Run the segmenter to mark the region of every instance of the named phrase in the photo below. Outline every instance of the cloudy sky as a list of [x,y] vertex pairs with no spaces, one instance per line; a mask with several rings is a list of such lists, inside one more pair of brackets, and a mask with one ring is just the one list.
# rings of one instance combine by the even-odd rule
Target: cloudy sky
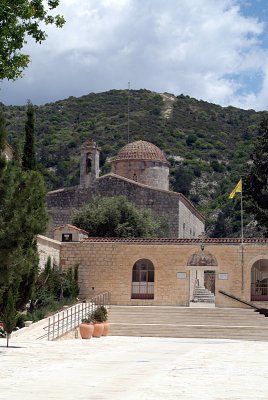
[[154,91],[189,95],[196,98],[223,105],[232,105],[248,109],[265,110],[268,106],[268,0],[61,0],[61,6],[56,10],[64,15],[66,23],[63,29],[47,27],[48,39],[41,45],[29,42],[24,50],[31,55],[31,65],[25,72],[22,79],[15,82],[0,82],[0,100],[6,104],[25,104],[28,98],[37,105],[73,96],[79,96],[93,92],[101,92],[106,90],[127,88],[129,80],[133,89],[145,88]]

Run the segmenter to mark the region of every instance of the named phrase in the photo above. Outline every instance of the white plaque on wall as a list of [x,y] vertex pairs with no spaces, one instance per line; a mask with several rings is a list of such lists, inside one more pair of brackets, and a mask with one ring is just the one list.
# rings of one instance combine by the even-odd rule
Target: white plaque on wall
[[187,275],[187,273],[185,272],[178,272],[176,273],[177,279],[186,279]]
[[218,279],[221,280],[228,280],[228,273],[219,273],[218,275]]

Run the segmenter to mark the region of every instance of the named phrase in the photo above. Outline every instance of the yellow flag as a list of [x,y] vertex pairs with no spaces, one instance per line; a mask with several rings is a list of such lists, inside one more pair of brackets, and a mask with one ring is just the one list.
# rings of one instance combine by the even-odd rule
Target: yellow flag
[[231,193],[230,192],[229,199],[232,199],[235,195],[237,193],[241,193],[242,191],[242,179],[239,180],[239,181]]

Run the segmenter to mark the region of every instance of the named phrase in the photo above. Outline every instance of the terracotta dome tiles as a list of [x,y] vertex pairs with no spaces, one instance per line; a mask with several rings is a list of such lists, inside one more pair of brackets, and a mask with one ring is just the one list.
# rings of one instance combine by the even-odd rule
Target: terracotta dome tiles
[[122,148],[119,152],[116,157],[116,160],[149,160],[167,162],[166,158],[164,154],[158,147],[151,143],[144,141],[139,140],[141,141],[136,141],[128,144]]

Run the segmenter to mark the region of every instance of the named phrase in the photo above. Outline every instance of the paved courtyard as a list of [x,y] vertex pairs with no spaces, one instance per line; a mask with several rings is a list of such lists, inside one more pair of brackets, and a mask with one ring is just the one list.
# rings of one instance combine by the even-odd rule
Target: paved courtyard
[[77,400],[153,400],[204,399],[219,400],[228,399],[232,400],[243,399],[257,400],[268,399],[268,343],[225,340],[118,337],[106,337],[91,340],[71,339],[54,342],[31,341],[19,337],[11,339],[11,349],[4,348],[5,340],[0,339],[0,400],[48,400],[52,399]]

